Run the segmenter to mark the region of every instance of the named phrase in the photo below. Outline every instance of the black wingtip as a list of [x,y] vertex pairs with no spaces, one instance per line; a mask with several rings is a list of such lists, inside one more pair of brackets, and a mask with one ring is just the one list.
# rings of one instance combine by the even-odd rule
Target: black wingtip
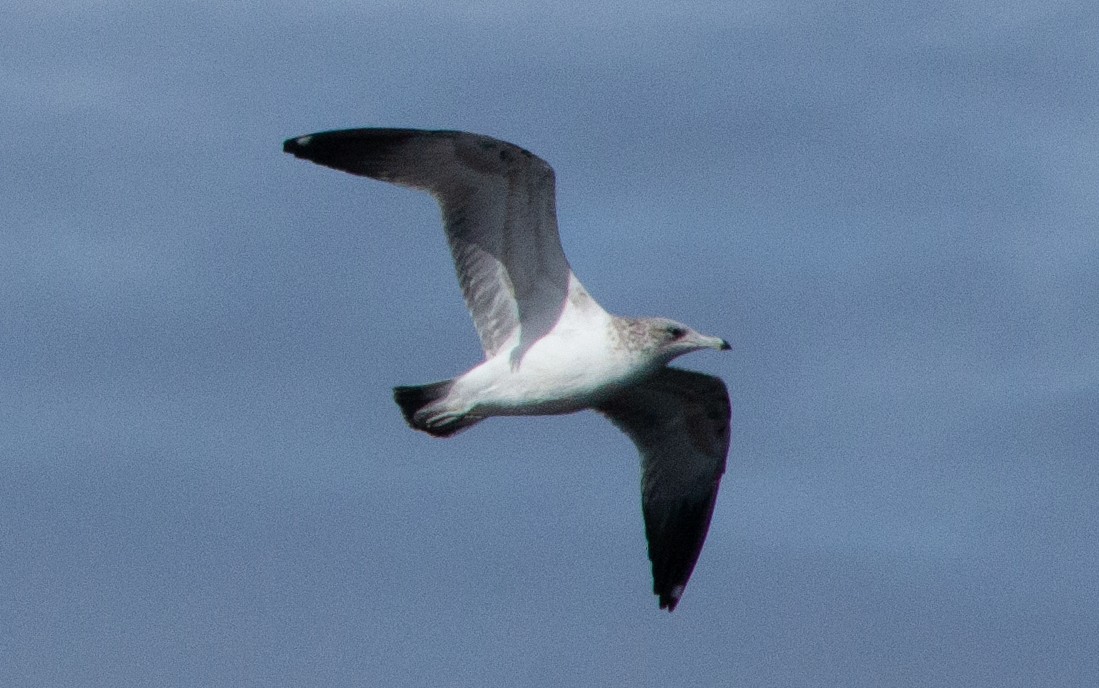
[[283,151],[293,155],[297,158],[358,175],[368,175],[370,155],[364,141],[370,142],[372,129],[353,129],[319,132],[286,139],[283,144]]
[[311,137],[307,135],[288,139],[283,144],[283,152],[295,155],[295,157],[303,157],[303,152]]
[[715,478],[714,488],[700,498],[687,498],[662,502],[658,500],[643,501],[646,535],[649,545],[649,557],[652,563],[653,593],[660,597],[660,608],[672,611],[681,599],[699,557],[711,521],[717,493],[717,483]]
[[654,594],[659,595],[659,609],[666,609],[669,613],[674,611],[680,600],[685,590],[685,582],[659,590],[654,585]]
[[317,132],[288,139],[283,144],[283,151],[299,158],[321,165],[357,175],[393,181],[388,172],[391,166],[391,156],[411,139],[421,136],[453,135],[453,132],[426,132],[408,129],[390,129],[361,128]]

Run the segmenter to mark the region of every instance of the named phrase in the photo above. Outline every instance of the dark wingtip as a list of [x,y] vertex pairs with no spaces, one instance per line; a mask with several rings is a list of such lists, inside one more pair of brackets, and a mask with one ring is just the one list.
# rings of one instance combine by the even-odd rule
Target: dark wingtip
[[310,136],[301,136],[285,140],[283,144],[283,151],[294,155],[301,158],[304,148],[308,143]]
[[732,348],[730,344],[727,340],[722,340],[722,344],[721,345],[720,350],[731,350]]
[[283,142],[283,152],[291,154],[300,159],[355,174],[364,175],[363,167],[367,158],[363,149],[363,140],[369,141],[374,130],[356,129],[348,129],[313,133],[288,139]]
[[388,175],[391,154],[410,139],[420,136],[452,135],[452,132],[424,132],[408,129],[390,129],[361,128],[317,132],[288,139],[283,144],[283,151],[304,160],[360,176],[364,176],[393,181],[392,175]]
[[660,590],[654,590],[654,594],[659,595],[659,605],[660,609],[666,609],[670,613],[674,611],[683,594],[685,588],[685,584],[677,584],[668,589]]

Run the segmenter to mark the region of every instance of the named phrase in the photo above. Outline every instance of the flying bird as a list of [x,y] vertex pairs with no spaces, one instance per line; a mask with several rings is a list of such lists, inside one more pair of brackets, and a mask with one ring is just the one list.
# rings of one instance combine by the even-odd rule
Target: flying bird
[[491,416],[564,414],[594,408],[632,439],[641,454],[642,507],[655,593],[662,609],[674,610],[694,569],[710,524],[729,445],[731,409],[727,389],[719,378],[666,365],[676,357],[700,349],[729,350],[726,340],[702,334],[681,323],[663,318],[629,318],[610,315],[592,298],[573,273],[561,247],[556,221],[554,172],[548,163],[521,147],[486,136],[462,132],[401,129],[351,129],[310,134],[285,141],[284,151],[323,166],[429,192],[438,202],[460,285],[484,350],[485,360],[457,378],[423,385],[395,387],[394,397],[410,427],[437,437],[449,437]]

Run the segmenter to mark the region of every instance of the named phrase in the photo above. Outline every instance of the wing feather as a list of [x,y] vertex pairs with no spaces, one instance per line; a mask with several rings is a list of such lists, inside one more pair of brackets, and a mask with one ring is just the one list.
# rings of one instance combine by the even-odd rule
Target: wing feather
[[654,584],[654,594],[659,596],[661,609],[675,610],[700,554],[711,520],[730,442],[731,407],[725,384],[717,377],[674,368],[664,368],[655,375],[620,392],[598,408],[637,444],[642,460],[642,505]]
[[284,150],[298,157],[351,173],[428,191],[434,195],[441,206],[446,234],[463,294],[487,356],[491,357],[503,348],[518,343],[522,352],[553,328],[568,300],[570,285],[575,282],[560,243],[556,224],[554,171],[546,162],[518,146],[489,137],[461,132],[400,129],[353,129],[318,133],[285,141]]

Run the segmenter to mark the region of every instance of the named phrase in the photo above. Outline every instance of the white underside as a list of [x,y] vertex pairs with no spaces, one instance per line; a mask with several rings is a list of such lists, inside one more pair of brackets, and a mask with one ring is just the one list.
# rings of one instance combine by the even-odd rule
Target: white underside
[[494,356],[460,377],[442,404],[451,412],[468,413],[483,417],[495,415],[535,415],[569,413],[590,407],[645,372],[638,369],[636,358],[618,346],[611,330],[612,317],[590,300],[583,308],[567,307],[553,330],[535,343],[519,358],[513,357],[515,346],[504,347]]

